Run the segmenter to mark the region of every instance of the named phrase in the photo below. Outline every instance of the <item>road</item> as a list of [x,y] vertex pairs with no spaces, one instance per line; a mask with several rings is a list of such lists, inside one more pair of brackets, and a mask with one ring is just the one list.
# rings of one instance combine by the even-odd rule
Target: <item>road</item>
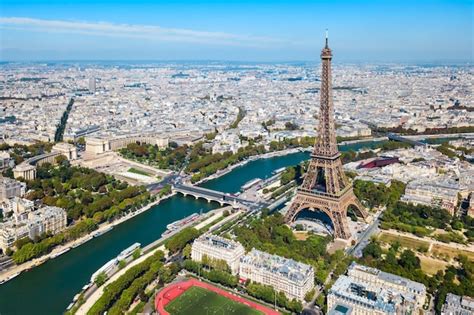
[[363,233],[359,240],[359,241],[355,246],[351,247],[347,250],[347,254],[356,256],[357,257],[362,257],[362,251],[369,242],[370,241],[370,237],[379,231],[378,226],[380,221],[379,218],[379,214],[371,224]]

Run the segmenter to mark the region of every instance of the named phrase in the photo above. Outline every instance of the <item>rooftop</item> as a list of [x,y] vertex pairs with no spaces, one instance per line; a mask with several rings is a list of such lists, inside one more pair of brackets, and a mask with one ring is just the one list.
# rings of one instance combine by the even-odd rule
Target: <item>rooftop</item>
[[286,278],[292,281],[298,282],[306,280],[313,272],[313,267],[309,265],[295,261],[294,260],[275,255],[260,251],[256,249],[252,249],[249,253],[241,258],[241,262],[246,263],[265,270],[272,273]]

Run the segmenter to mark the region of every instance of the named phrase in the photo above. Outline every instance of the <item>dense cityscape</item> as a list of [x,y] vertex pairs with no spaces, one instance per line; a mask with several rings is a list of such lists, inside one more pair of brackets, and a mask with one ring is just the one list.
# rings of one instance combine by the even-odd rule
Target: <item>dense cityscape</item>
[[[250,314],[328,314],[332,315],[385,314],[474,315],[474,70],[471,59],[466,62],[341,62],[326,29],[325,37],[317,37],[318,56],[307,62],[191,61],[27,61],[6,58],[0,65],[0,314]],[[7,26],[41,20],[0,17],[0,32],[7,32]],[[230,35],[176,30],[169,33],[222,37]],[[133,25],[104,25],[109,29],[125,30]],[[66,28],[77,22],[50,21]],[[86,36],[98,26],[86,25]]]

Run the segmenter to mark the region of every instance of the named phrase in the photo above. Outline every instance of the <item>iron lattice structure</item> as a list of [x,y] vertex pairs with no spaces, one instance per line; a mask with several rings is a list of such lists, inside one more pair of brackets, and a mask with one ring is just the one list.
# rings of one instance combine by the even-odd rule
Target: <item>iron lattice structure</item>
[[292,222],[300,211],[307,209],[314,211],[319,210],[325,213],[332,220],[335,238],[350,239],[351,235],[347,221],[347,210],[350,205],[354,206],[360,216],[366,220],[368,214],[353,192],[352,185],[347,179],[344,173],[339,151],[337,146],[332,91],[331,66],[332,52],[328,45],[328,40],[326,36],[326,44],[321,53],[322,64],[318,136],[315,142],[307,172],[302,184],[298,189],[295,197],[285,217],[287,223]]

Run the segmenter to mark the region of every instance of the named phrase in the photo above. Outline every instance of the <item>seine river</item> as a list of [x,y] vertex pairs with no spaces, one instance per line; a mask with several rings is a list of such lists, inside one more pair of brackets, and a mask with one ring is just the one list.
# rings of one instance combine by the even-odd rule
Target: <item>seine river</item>
[[[124,249],[135,242],[139,242],[144,246],[159,238],[166,228],[167,224],[199,211],[206,212],[216,208],[218,204],[178,195],[166,200],[147,211],[117,226],[111,231],[33,269],[0,286],[0,315],[19,314],[41,314],[50,315],[63,313],[75,294],[79,292],[84,285],[88,283],[91,275],[105,263],[117,255]],[[243,184],[254,178],[265,178],[271,176],[273,171],[282,167],[294,165],[309,158],[309,153],[300,152],[273,158],[256,160],[248,163],[217,179],[204,183],[204,187],[230,193],[237,192]],[[369,148],[375,145],[374,141],[340,146],[341,151]]]

